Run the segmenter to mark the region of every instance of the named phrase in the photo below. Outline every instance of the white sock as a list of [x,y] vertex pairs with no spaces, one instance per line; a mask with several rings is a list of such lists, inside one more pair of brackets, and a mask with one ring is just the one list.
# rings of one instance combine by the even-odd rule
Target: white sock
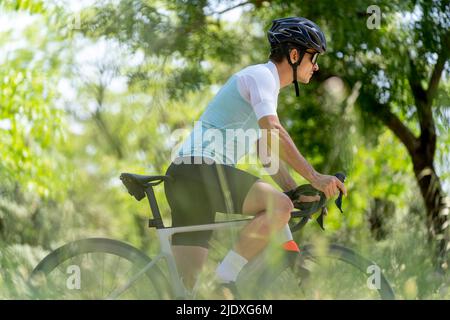
[[219,265],[216,270],[216,275],[219,281],[227,283],[236,281],[238,274],[247,263],[249,261],[237,253],[232,250],[230,250],[223,260]]

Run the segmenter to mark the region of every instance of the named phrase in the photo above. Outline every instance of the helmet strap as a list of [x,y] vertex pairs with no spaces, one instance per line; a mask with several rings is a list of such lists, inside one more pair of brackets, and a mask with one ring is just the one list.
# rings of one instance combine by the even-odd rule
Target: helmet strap
[[302,60],[305,53],[305,50],[301,50],[297,48],[294,49],[297,49],[299,52],[300,56],[296,63],[291,62],[290,53],[289,47],[285,46],[285,53],[287,57],[288,62],[291,66],[293,70],[293,83],[295,87],[296,96],[299,97],[299,90],[297,78],[297,68],[300,64]]

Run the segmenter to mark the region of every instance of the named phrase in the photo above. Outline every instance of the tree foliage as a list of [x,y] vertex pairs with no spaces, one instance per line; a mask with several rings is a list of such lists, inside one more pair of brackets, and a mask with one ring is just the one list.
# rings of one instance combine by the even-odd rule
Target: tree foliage
[[[386,267],[401,298],[445,298],[445,281],[431,276],[436,265],[425,240],[429,231],[427,204],[419,196],[415,163],[407,141],[421,140],[424,152],[417,152],[419,158],[429,150],[424,132],[436,132],[436,144],[431,159],[444,188],[450,176],[448,168],[450,149],[450,90],[448,54],[449,6],[445,1],[372,1],[358,0],[341,2],[325,1],[140,1],[136,0],[98,1],[80,10],[79,28],[71,23],[75,15],[60,1],[8,1],[1,2],[0,57],[0,219],[0,297],[24,297],[19,285],[44,255],[65,242],[85,237],[104,236],[129,242],[149,252],[156,250],[156,239],[147,228],[148,204],[135,202],[120,184],[120,172],[162,174],[168,166],[175,142],[171,138],[175,129],[190,129],[214,94],[230,75],[247,65],[267,61],[269,49],[265,33],[274,18],[297,15],[308,17],[324,28],[330,50],[319,58],[320,70],[308,86],[301,86],[301,96],[297,99],[291,86],[282,91],[279,98],[279,116],[303,154],[319,172],[330,174],[343,170],[348,174],[349,197],[344,199],[344,216],[331,206],[324,234],[312,226],[300,236],[301,241],[325,238],[352,246]],[[367,8],[373,3],[380,7],[382,15],[380,29],[369,29]],[[157,188],[156,193],[165,223],[171,225],[170,211],[165,201],[163,188]],[[228,22],[225,14],[241,9],[243,13],[238,21]],[[382,236],[372,227],[383,211]],[[31,19],[20,28],[13,28],[13,19]],[[247,170],[260,176],[262,168],[248,165]],[[306,182],[296,174],[295,179],[300,183]]]

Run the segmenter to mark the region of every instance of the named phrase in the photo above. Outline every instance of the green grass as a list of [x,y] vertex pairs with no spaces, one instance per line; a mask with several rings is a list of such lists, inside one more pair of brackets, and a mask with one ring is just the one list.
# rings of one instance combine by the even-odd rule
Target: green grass
[[[385,239],[377,242],[370,236],[370,232],[364,228],[347,230],[322,232],[315,227],[307,226],[301,238],[300,243],[314,243],[321,250],[327,250],[327,243],[337,242],[350,248],[378,264],[393,288],[397,299],[450,299],[450,279],[448,271],[442,274],[438,272],[433,259],[433,249],[427,242],[425,230],[420,227],[419,218],[410,217],[401,224],[396,224]],[[314,268],[310,281],[299,289],[297,284],[298,278],[291,272],[285,272],[264,291],[260,282],[254,282],[247,286],[240,286],[246,299],[373,299],[378,297],[374,291],[368,289],[366,284],[368,275],[356,272],[344,264],[325,259],[319,266]],[[10,244],[0,242],[0,299],[27,299],[32,297],[26,285],[30,273],[37,264],[50,251],[28,244]],[[218,231],[212,239],[209,259],[200,277],[197,298],[202,299],[220,298],[214,291],[214,272],[217,264],[229,250],[238,234],[236,231]],[[278,247],[270,247],[267,261],[269,265],[277,262],[280,257]],[[153,294],[147,295],[145,285],[140,284],[138,295],[134,294],[129,297],[152,298]],[[94,287],[99,275],[92,271],[89,281]],[[149,231],[148,237],[153,238],[154,234]],[[85,298],[96,298],[94,294]],[[164,268],[164,264],[160,262],[159,267]],[[51,296],[47,298],[63,298]]]

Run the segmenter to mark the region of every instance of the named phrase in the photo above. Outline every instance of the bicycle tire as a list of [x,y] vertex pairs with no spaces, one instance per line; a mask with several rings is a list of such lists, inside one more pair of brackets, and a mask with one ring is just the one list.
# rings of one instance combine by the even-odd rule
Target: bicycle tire
[[[328,248],[325,252],[325,256],[332,259],[337,259],[342,261],[354,267],[362,273],[367,275],[367,271],[370,266],[378,265],[376,263],[362,256],[351,249],[337,244],[330,244]],[[391,286],[383,273],[380,268],[380,287],[376,289],[379,295],[381,300],[395,300],[395,294]],[[300,247],[301,253],[299,256],[300,258],[302,254],[307,260],[307,257],[311,257],[314,259],[320,258],[314,254],[315,250],[313,244],[307,244]]]
[[[346,267],[350,267],[360,274],[356,276],[365,275],[367,278],[367,268],[377,264],[365,258],[353,251],[353,250],[337,244],[331,244],[324,252],[318,253],[313,244],[306,244],[300,247],[300,253],[295,253],[282,259],[280,259],[280,263],[271,268],[264,267],[268,262],[263,262],[264,258],[260,261],[255,263],[261,265],[263,270],[256,271],[258,267],[248,269],[256,275],[249,275],[248,271],[243,278],[245,283],[239,287],[239,291],[254,295],[256,293],[258,299],[266,299],[267,293],[271,294],[270,299],[278,299],[274,296],[279,288],[276,281],[285,272],[295,274],[299,289],[302,285],[301,282],[304,275],[300,270],[305,266],[305,262],[312,261],[320,266],[321,259],[326,258],[335,261],[339,260],[344,263]],[[380,286],[376,289],[377,293],[376,296],[383,300],[394,300],[395,296],[394,291],[384,275],[380,269]],[[254,284],[254,288],[245,288],[250,284]],[[286,288],[283,293],[287,290]]]
[[[28,283],[30,287],[33,297],[39,296],[40,290],[39,284],[35,283],[38,278],[43,276],[46,278],[56,269],[61,265],[70,259],[85,254],[95,254],[102,253],[118,257],[129,261],[133,267],[142,267],[153,261],[146,254],[134,247],[126,243],[112,239],[100,238],[89,238],[68,243],[51,252],[42,260],[38,264],[31,273]],[[160,269],[155,265],[145,273],[146,278],[151,282],[158,295],[157,299],[172,298],[172,293],[168,281]]]

